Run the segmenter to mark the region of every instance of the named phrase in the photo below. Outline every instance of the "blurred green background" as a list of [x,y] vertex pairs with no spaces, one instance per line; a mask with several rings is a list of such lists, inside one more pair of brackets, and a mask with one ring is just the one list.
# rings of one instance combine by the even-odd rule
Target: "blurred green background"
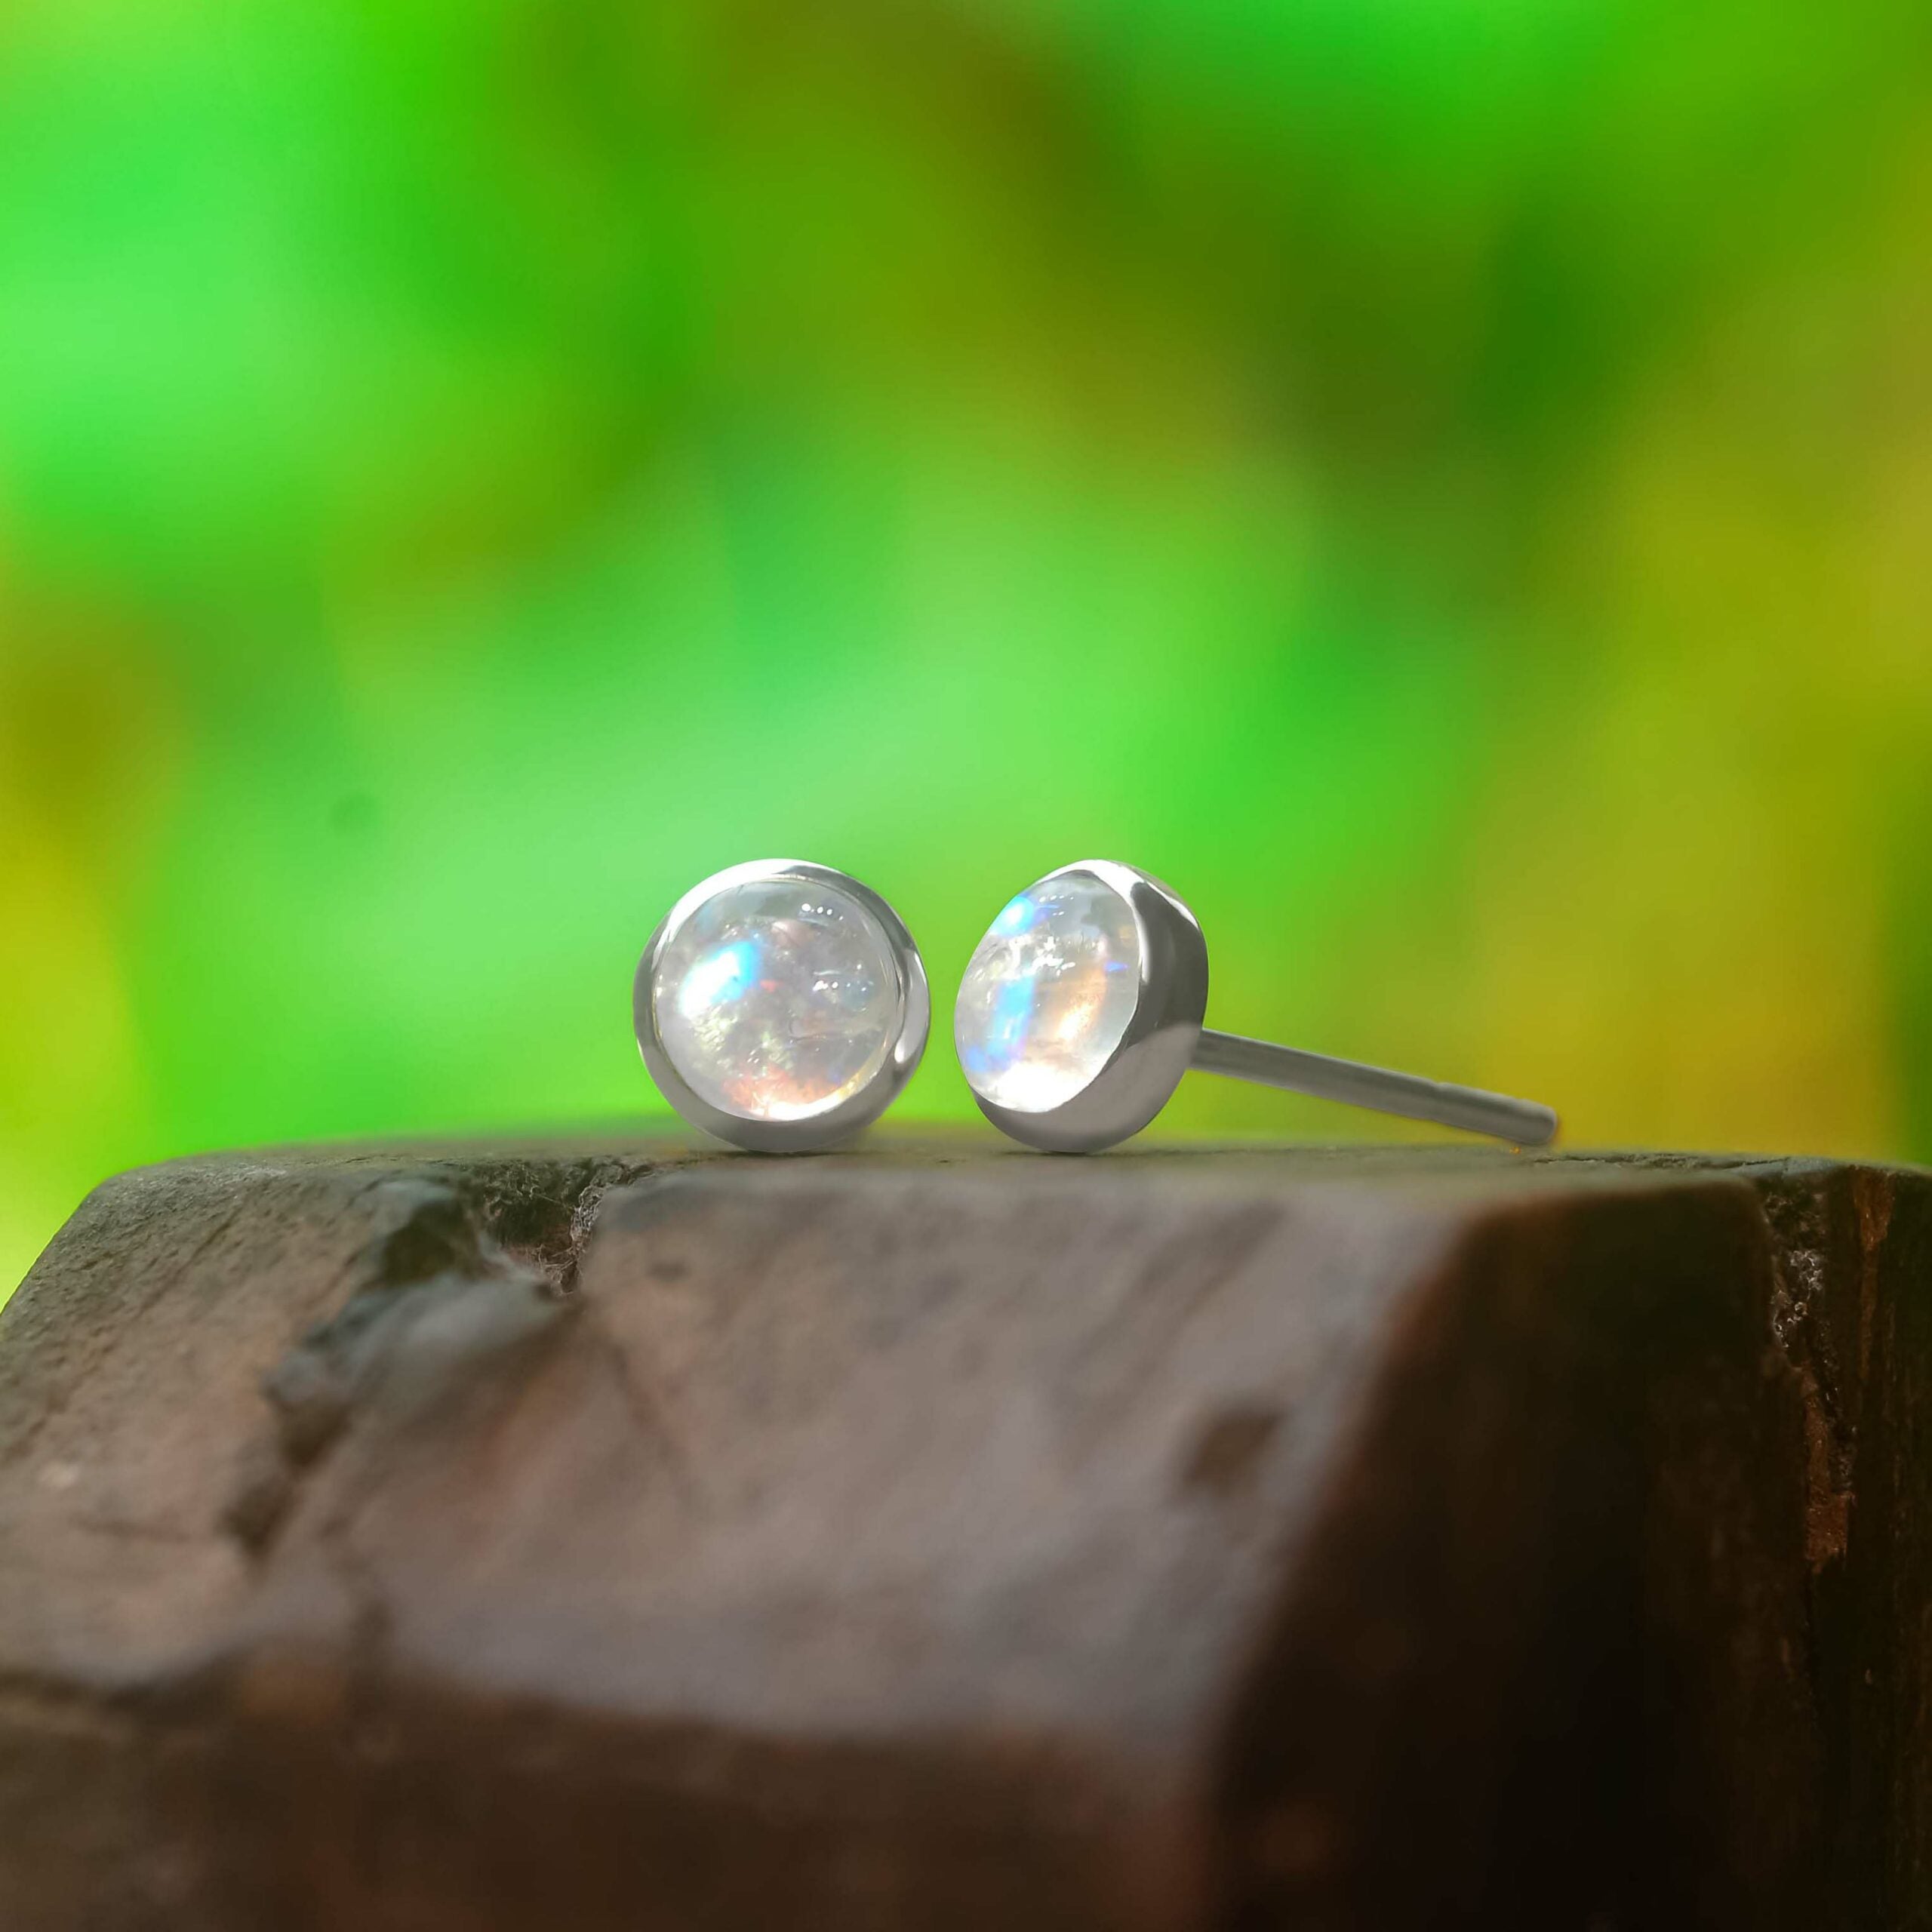
[[[896,901],[928,952],[942,1021],[904,1115],[969,1117],[944,1023],[967,952],[1012,889],[1073,857],[1131,859],[1175,883],[1209,934],[1218,1023],[1551,1100],[1576,1140],[1932,1155],[1932,17],[1921,0],[54,0],[0,9],[0,1274],[11,1281],[90,1183],[118,1166],[220,1143],[612,1118],[659,1110],[629,1035],[629,975],[657,915],[700,874],[748,856],[803,855],[851,869]],[[1165,1117],[1171,1131],[1373,1136],[1375,1119],[1199,1078]]]

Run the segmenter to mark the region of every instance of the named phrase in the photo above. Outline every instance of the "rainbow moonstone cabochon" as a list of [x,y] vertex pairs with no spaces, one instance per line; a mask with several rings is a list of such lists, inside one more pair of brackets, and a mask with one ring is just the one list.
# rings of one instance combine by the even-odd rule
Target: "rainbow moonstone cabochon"
[[997,1106],[1019,1112],[1044,1112],[1063,1105],[1084,1089],[1118,1048],[1139,1003],[1141,957],[1138,928],[1132,909],[1121,896],[1092,874],[1076,871],[1051,875],[1012,899],[999,914],[971,957],[955,1005],[955,1038],[961,1066],[975,1092]]
[[700,1097],[717,1108],[746,1119],[777,1121],[807,1119],[833,1109],[864,1088],[882,1066],[900,1031],[903,999],[889,937],[875,915],[850,894],[825,882],[778,877],[724,887],[691,913],[661,951],[651,992],[657,1033],[675,1071]]

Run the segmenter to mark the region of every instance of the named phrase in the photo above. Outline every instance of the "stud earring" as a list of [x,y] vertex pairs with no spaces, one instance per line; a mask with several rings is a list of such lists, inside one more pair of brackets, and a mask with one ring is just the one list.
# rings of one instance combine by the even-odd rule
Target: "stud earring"
[[634,1027],[641,1057],[658,1088],[687,1121],[718,1137],[755,1152],[800,1152],[833,1145],[870,1123],[892,1102],[919,1062],[929,1031],[930,998],[919,950],[902,921],[883,898],[841,871],[805,862],[780,859],[736,865],[705,879],[680,898],[650,937],[634,983]]
[[1006,1134],[1037,1149],[1070,1152],[1098,1151],[1135,1134],[1155,1118],[1189,1067],[1483,1134],[1520,1145],[1543,1145],[1555,1137],[1558,1118],[1546,1106],[1204,1029],[1208,964],[1204,940],[1191,910],[1172,890],[1137,867],[1090,860],[1060,868],[1026,888],[1001,910],[971,956],[955,1002],[955,1038],[960,1063],[983,1113]]

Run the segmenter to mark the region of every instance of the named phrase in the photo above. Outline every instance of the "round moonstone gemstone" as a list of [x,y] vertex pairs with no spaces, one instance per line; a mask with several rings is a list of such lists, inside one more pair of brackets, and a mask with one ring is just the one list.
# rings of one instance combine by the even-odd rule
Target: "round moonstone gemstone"
[[968,961],[955,1008],[955,1044],[961,1066],[974,1091],[996,1106],[1019,1112],[1045,1112],[1070,1100],[1091,1082],[1118,1047],[1138,1003],[1140,957],[1137,928],[1131,908],[1122,897],[1094,875],[1073,872],[1041,881],[1008,902]]
[[703,903],[683,923],[658,957],[651,988],[657,1027],[667,1057],[689,1087],[715,1107],[742,1118],[767,1121],[803,1120],[833,1109],[862,1089],[883,1065],[900,1031],[902,998],[891,940],[878,918],[853,896],[835,886],[808,880],[777,878],[728,886]]

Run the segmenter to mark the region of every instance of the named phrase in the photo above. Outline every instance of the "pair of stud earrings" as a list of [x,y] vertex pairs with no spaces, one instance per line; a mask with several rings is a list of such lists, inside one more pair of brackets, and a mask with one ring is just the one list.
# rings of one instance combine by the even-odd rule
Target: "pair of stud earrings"
[[[1094,1152],[1134,1135],[1155,1118],[1189,1067],[1536,1146],[1555,1138],[1558,1116],[1540,1105],[1206,1029],[1207,949],[1198,921],[1178,895],[1145,871],[1113,861],[1084,860],[1051,872],[1008,901],[971,956],[955,1005],[955,1044],[981,1112],[1014,1139],[1048,1151]],[[920,1062],[930,1028],[931,1004],[923,961],[909,932],[884,899],[848,874],[811,863],[783,860],[738,864],[704,880],[679,899],[651,936],[635,976],[633,1014],[638,1048],[656,1084],[688,1121],[722,1140],[757,1152],[800,1152],[833,1145],[869,1124],[891,1103]]]

